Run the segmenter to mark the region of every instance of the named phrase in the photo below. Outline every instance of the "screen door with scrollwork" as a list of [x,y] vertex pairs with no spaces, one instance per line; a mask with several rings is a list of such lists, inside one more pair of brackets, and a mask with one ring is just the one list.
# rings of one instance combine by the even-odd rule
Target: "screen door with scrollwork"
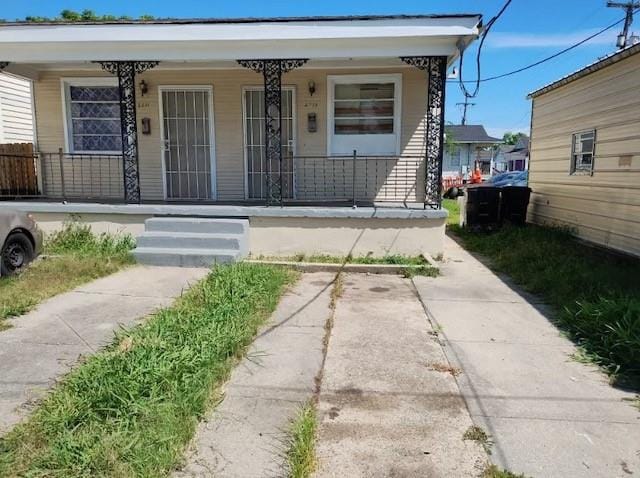
[[180,200],[215,199],[214,137],[213,122],[212,89],[208,87],[160,87],[160,96],[162,116],[163,161],[165,188],[166,199]]
[[[279,174],[279,164],[268,165],[265,152],[265,126],[264,103],[264,88],[254,87],[243,90],[244,128],[244,134],[247,182],[246,193],[247,199],[264,199],[266,195],[266,173],[270,170],[272,174]],[[293,87],[283,87],[281,108],[282,120],[282,142],[283,172],[282,176],[283,184],[283,198],[294,198],[294,173],[295,133],[294,109],[295,97]]]

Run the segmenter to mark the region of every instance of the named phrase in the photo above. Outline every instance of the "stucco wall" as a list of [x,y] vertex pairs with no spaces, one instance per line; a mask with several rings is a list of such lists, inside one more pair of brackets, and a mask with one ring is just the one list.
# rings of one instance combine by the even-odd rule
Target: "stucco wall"
[[[401,219],[367,218],[285,217],[249,217],[250,228],[249,233],[250,253],[255,256],[263,255],[272,256],[290,256],[300,253],[309,254],[325,254],[343,256],[350,254],[360,256],[369,254],[379,257],[392,254],[417,255],[426,252],[435,256],[443,253],[445,218],[407,218]],[[86,213],[70,214],[55,212],[31,212],[39,226],[46,234],[61,229],[64,223],[73,219],[90,225],[95,233],[107,232],[112,234],[127,233],[137,236],[144,232],[144,220],[153,216],[142,214],[112,214]]]
[[[163,200],[159,101],[158,90],[159,86],[185,86],[189,85],[212,86],[214,107],[217,199],[225,201],[241,200],[245,198],[245,175],[242,106],[242,87],[262,86],[262,77],[250,70],[238,68],[231,69],[164,70],[158,67],[138,76],[137,83],[144,79],[150,89],[144,97],[138,90],[137,107],[138,122],[145,117],[151,118],[151,135],[139,135],[139,153],[141,192],[144,200]],[[284,75],[283,84],[295,87],[297,126],[297,155],[326,155],[327,75],[402,73],[401,155],[421,155],[424,149],[427,84],[425,72],[412,68],[357,69],[349,68],[320,69],[310,67],[298,69]],[[39,150],[45,152],[56,152],[65,147],[63,105],[61,78],[106,76],[99,71],[46,71],[34,85]],[[413,166],[400,165],[395,169],[409,172],[415,180],[404,194],[407,201],[423,200],[423,164],[417,172]],[[317,133],[307,132],[307,115],[310,111],[317,114]],[[315,82],[316,90],[312,97],[307,86],[311,80]]]
[[[537,223],[562,223],[574,228],[580,237],[599,244],[640,256],[640,95],[637,90],[640,83],[640,53],[537,97],[533,101],[531,152],[529,171],[529,185],[533,190],[528,219]],[[595,156],[593,174],[570,174],[572,147],[572,133],[596,129]]]

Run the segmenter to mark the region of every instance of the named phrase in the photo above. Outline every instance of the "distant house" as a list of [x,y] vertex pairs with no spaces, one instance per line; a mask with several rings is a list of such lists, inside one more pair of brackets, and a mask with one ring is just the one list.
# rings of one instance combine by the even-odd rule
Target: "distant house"
[[529,95],[533,102],[531,154],[529,169],[529,183],[533,190],[528,220],[538,223],[560,223],[573,227],[581,239],[640,256],[640,43],[621,50],[535,91]]
[[33,113],[32,108],[31,84],[28,80],[4,73],[0,73],[0,144],[11,143],[33,143],[34,139]]
[[499,172],[524,171],[528,169],[529,153],[529,137],[525,136],[521,136],[515,145],[500,145],[495,162],[495,170]]
[[493,169],[493,162],[495,158],[496,148],[503,140],[489,136],[483,125],[449,125],[444,129],[447,136],[447,146],[444,151],[443,164],[443,178],[462,176],[465,180],[473,170],[477,162],[485,178],[491,176]]

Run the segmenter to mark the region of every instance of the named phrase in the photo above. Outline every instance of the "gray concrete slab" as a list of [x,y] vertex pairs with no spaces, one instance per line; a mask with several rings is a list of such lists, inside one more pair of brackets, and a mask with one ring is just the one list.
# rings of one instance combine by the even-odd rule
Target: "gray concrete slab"
[[235,368],[229,381],[224,388],[225,398],[199,426],[183,469],[175,473],[175,477],[263,477],[284,476],[284,470],[287,430],[290,422],[304,403],[312,398],[315,388],[315,379],[322,368],[324,327],[331,314],[330,304],[334,275],[330,273],[306,273],[283,297],[273,315],[249,349],[247,357]]
[[66,373],[84,356],[92,354],[102,346],[110,343],[117,329],[134,325],[156,309],[168,305],[192,283],[208,274],[207,269],[153,268],[135,266],[46,300],[31,312],[9,321],[13,327],[0,333],[0,433],[4,433],[27,414],[33,402],[42,396],[60,377]]
[[452,374],[432,370],[433,364],[446,364],[446,359],[410,282],[397,276],[374,276],[346,274],[344,284],[344,293],[338,302],[326,359],[318,408],[320,422],[317,447],[319,467],[316,477],[387,477],[391,476],[440,477],[462,477],[477,476],[487,457],[477,443],[462,440],[463,434],[472,423]]
[[230,205],[130,204],[71,203],[35,201],[21,202],[14,201],[6,204],[0,203],[0,209],[7,208],[35,213],[94,214],[119,214],[156,216],[221,217],[241,218],[252,217],[301,217],[324,218],[373,218],[404,219],[423,218],[442,219],[448,217],[448,212],[444,209],[425,209],[423,204],[414,204],[412,208],[398,203],[395,207],[388,205],[377,207],[361,207],[353,208],[349,206],[336,207],[308,206],[296,206],[278,207]]
[[463,370],[458,382],[474,421],[492,435],[494,442],[492,460],[511,471],[534,477],[621,477],[640,473],[640,413],[627,401],[635,395],[610,386],[606,376],[595,367],[577,362],[569,357],[577,350],[549,320],[549,309],[539,300],[520,291],[511,283],[496,275],[452,240],[447,237],[445,261],[441,266],[442,275],[436,279],[416,277],[414,282],[433,320],[439,327],[439,335],[449,361]]

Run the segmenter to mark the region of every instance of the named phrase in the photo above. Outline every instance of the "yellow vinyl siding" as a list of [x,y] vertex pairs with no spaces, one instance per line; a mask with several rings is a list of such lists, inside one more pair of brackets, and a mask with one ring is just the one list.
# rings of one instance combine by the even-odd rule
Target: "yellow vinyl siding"
[[33,143],[34,139],[31,90],[29,81],[11,75],[0,73],[0,143]]
[[[640,54],[636,54],[621,61],[536,97],[533,101],[531,151],[529,183],[533,190],[528,219],[538,223],[557,223],[569,225],[584,239],[625,252],[640,255],[640,98],[637,90],[640,83]],[[572,148],[572,133],[596,129],[595,155],[593,174],[569,174]]]
[[[137,90],[137,122],[146,117],[151,119],[151,135],[143,135],[138,127],[140,180],[142,199],[148,201],[164,199],[163,188],[158,87],[163,86],[211,86],[213,90],[213,107],[215,138],[217,199],[223,201],[243,200],[245,196],[244,145],[242,107],[242,92],[244,87],[262,86],[262,76],[249,70],[237,69],[149,70],[136,78],[137,83],[144,79],[150,89],[143,97]],[[419,155],[424,153],[424,144],[427,86],[426,74],[418,69],[401,67],[397,69],[328,69],[306,68],[295,70],[283,76],[283,84],[295,87],[297,155],[326,155],[327,75],[349,74],[402,73],[401,155]],[[55,152],[65,147],[61,87],[61,78],[70,78],[106,76],[98,72],[76,71],[44,71],[39,81],[35,82],[36,115],[39,150],[43,152]],[[409,168],[415,180],[406,196],[407,201],[424,200],[424,166],[414,173],[412,166],[399,164],[397,170]],[[307,115],[310,111],[317,114],[317,133],[307,132]],[[312,97],[308,91],[308,84],[312,79],[316,85],[316,90]]]

